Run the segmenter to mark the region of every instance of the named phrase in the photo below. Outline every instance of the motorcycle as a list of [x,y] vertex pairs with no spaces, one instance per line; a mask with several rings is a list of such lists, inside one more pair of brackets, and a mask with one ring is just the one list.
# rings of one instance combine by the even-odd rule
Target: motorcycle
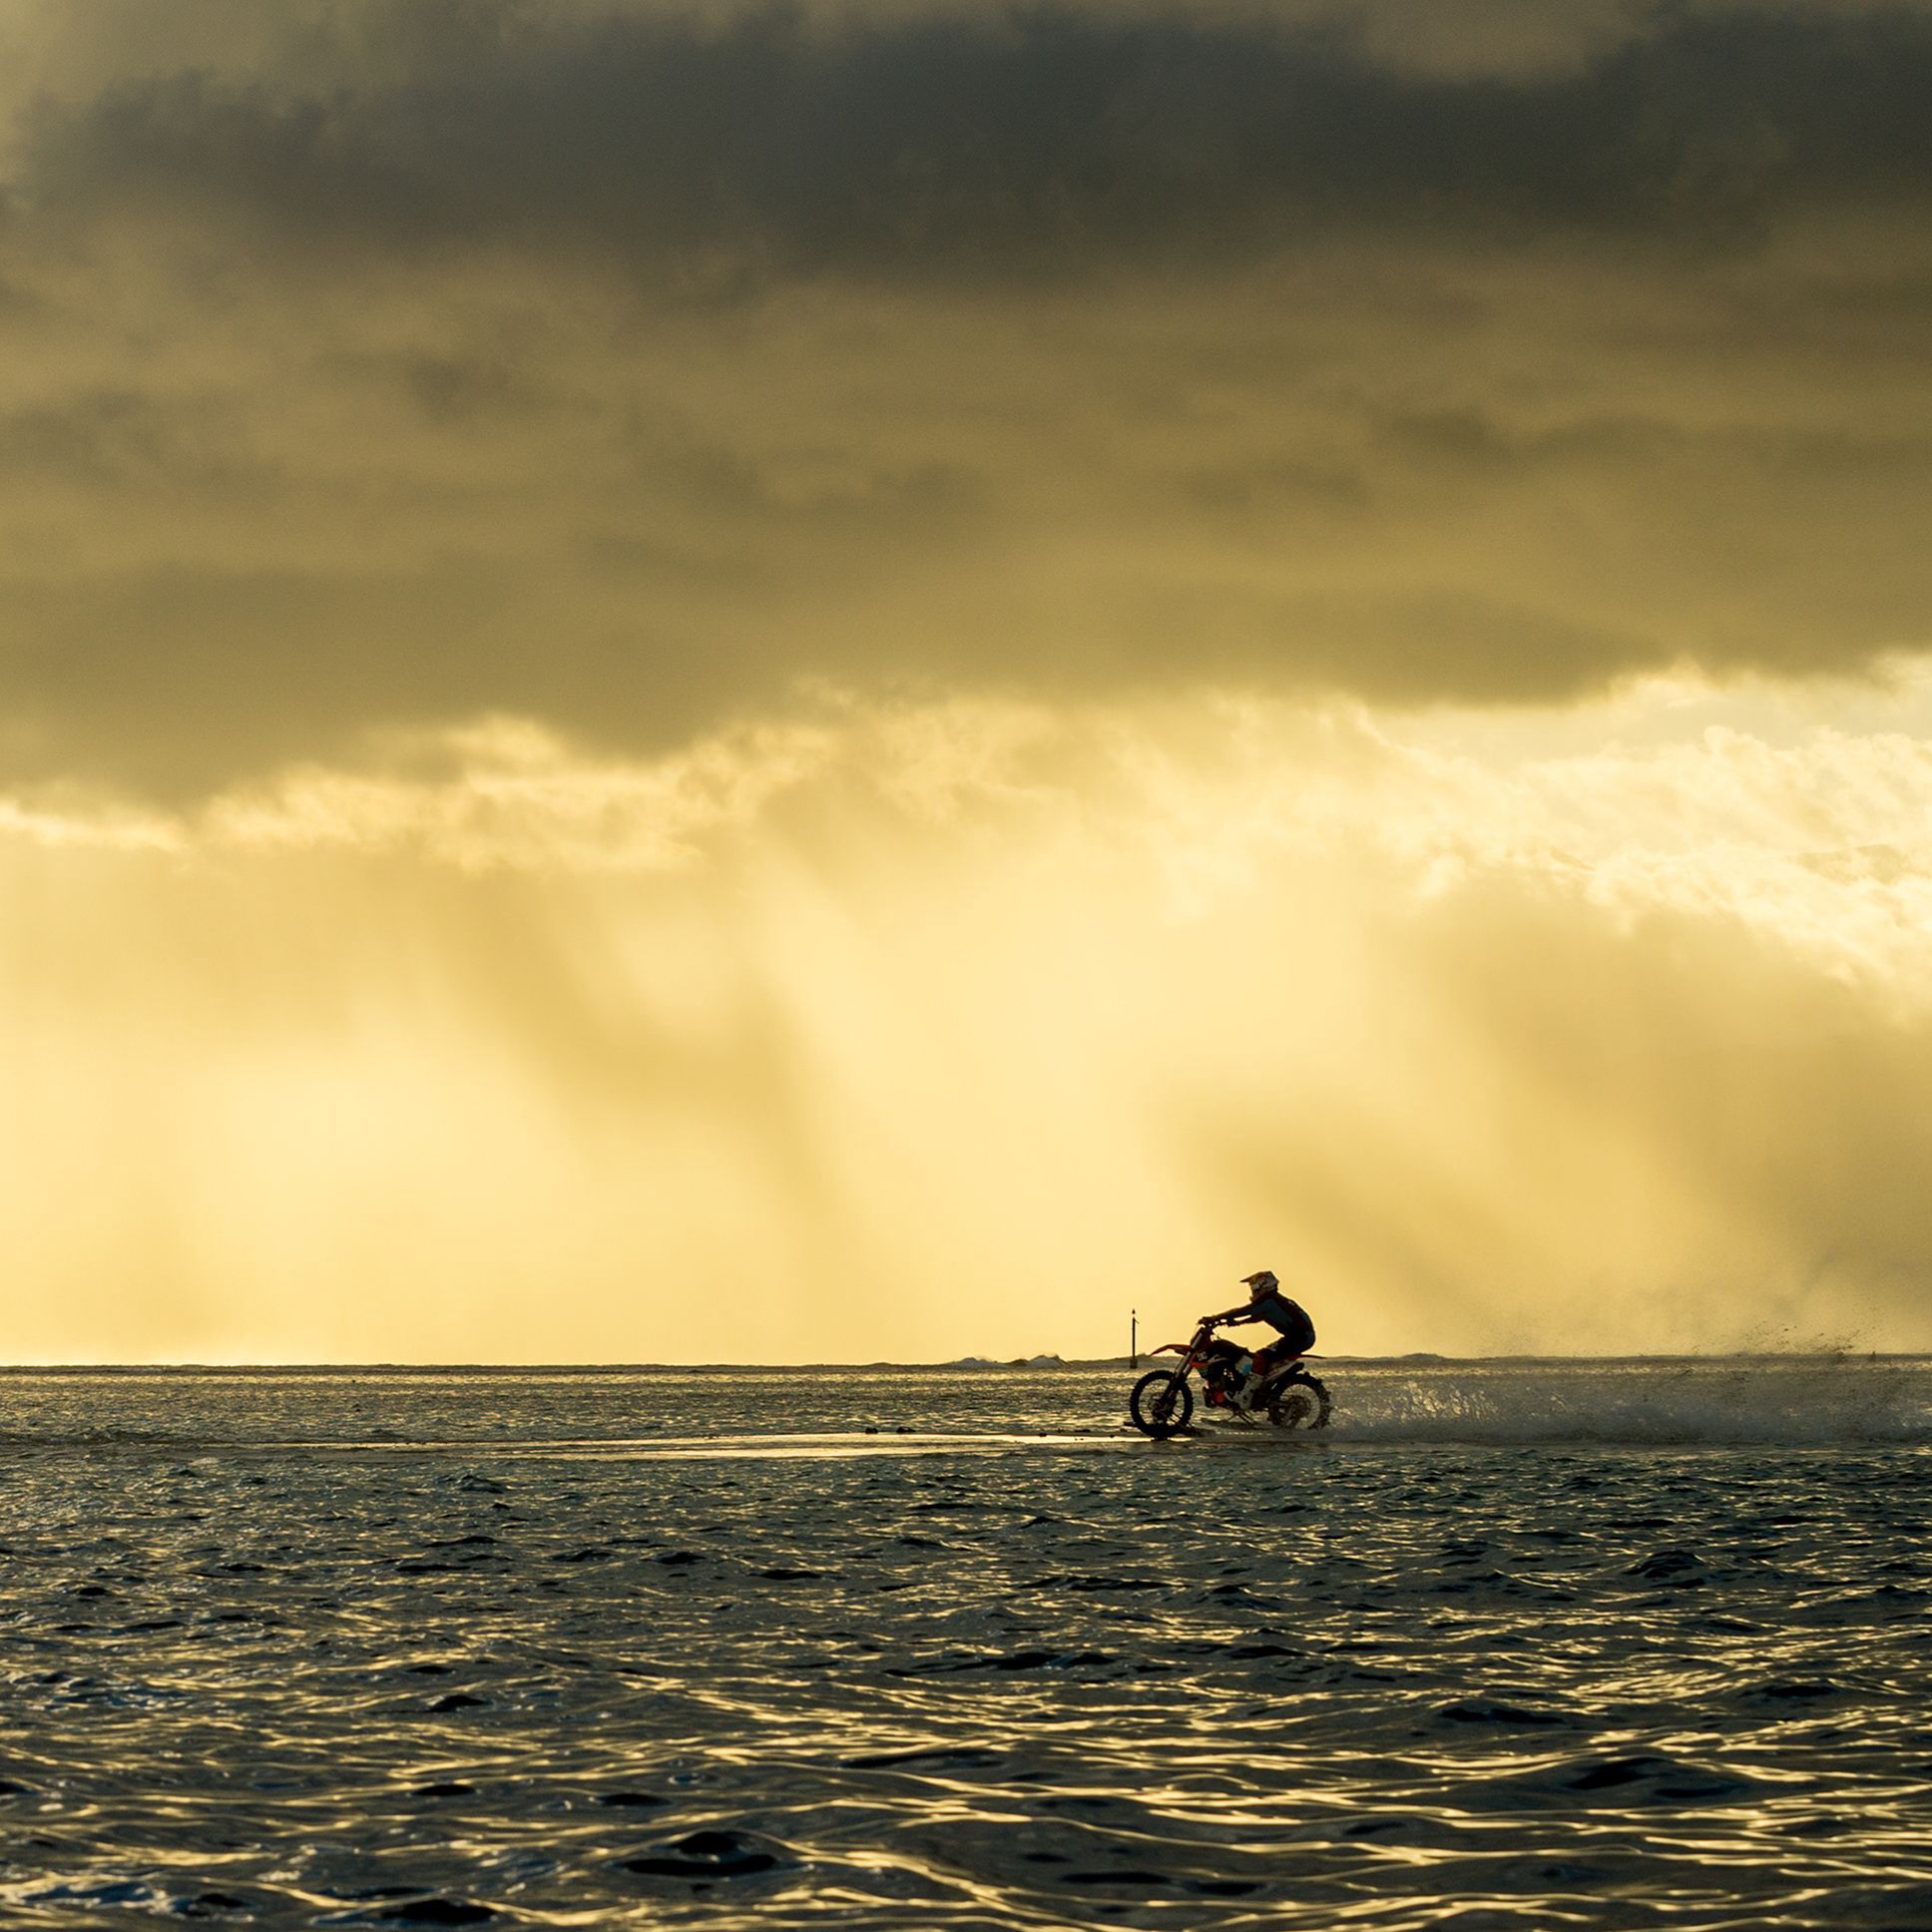
[[1136,1430],[1161,1441],[1188,1429],[1197,1403],[1190,1379],[1199,1376],[1208,1406],[1223,1408],[1234,1419],[1250,1425],[1263,1416],[1274,1428],[1318,1430],[1328,1426],[1332,1401],[1324,1384],[1308,1371],[1304,1357],[1296,1356],[1272,1365],[1257,1381],[1241,1364],[1248,1357],[1212,1341],[1217,1322],[1204,1317],[1190,1343],[1168,1344],[1152,1352],[1182,1355],[1177,1367],[1152,1369],[1137,1382],[1130,1398],[1130,1418]]

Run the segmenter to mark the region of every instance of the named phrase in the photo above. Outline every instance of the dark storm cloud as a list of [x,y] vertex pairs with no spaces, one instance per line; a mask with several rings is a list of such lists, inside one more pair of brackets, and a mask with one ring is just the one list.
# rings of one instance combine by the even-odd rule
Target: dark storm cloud
[[411,49],[399,74],[306,89],[292,76],[224,80],[198,68],[124,81],[94,100],[40,108],[28,117],[19,188],[42,211],[64,218],[137,199],[249,218],[274,238],[416,246],[432,241],[613,249],[644,260],[695,253],[766,272],[946,265],[969,274],[1268,246],[1335,226],[1451,224],[1503,236],[1571,229],[1708,238],[1802,205],[1924,196],[1932,181],[1932,22],[1913,10],[1670,12],[1576,71],[1517,76],[1420,74],[1386,65],[1332,22],[1036,7],[825,21],[782,6],[717,15],[563,15],[431,6],[407,28],[379,23],[374,40]]
[[1922,534],[1932,510],[1932,407],[1920,371],[1932,300],[1932,17],[1912,8],[1583,9],[1567,42],[1504,0],[1469,9],[1467,47],[1432,25],[1427,58],[1408,57],[1387,7],[674,10],[596,0],[529,5],[387,0],[262,11],[211,0],[162,11],[104,3],[39,9],[0,223],[0,748],[7,777],[89,775],[187,791],[288,758],[343,754],[367,727],[522,712],[620,746],[660,746],[729,716],[778,710],[813,682],[920,691],[990,686],[1085,694],[1211,680],[1355,692],[1393,701],[1557,699],[1677,659],[1803,677],[1931,643]]

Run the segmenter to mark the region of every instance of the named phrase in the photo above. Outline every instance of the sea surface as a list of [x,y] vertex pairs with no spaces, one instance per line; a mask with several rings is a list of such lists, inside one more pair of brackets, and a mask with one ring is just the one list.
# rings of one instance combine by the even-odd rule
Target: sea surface
[[1917,1359],[1755,1359],[1626,1363],[1326,1363],[1336,1425],[1315,1439],[1222,1425],[1162,1445],[1122,1432],[1127,1368],[1026,1369],[0,1374],[0,1925],[111,1926],[184,1918],[242,1925],[1352,1928],[1932,1928],[1932,1363]]

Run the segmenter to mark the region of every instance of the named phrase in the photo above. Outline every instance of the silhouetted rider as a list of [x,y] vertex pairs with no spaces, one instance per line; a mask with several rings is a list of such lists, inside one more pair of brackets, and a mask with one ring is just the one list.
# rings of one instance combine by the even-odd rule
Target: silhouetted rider
[[[1250,1375],[1257,1378],[1266,1374],[1277,1361],[1305,1354],[1315,1342],[1315,1326],[1300,1305],[1282,1293],[1277,1278],[1271,1270],[1263,1269],[1242,1279],[1250,1292],[1248,1301],[1230,1310],[1202,1318],[1217,1325],[1263,1322],[1275,1328],[1282,1340],[1255,1351]],[[1236,1342],[1215,1341],[1214,1349],[1234,1357],[1244,1352]]]

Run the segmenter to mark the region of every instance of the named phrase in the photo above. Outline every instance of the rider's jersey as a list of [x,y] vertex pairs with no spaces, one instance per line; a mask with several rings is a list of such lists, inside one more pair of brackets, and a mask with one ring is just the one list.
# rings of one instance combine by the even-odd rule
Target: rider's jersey
[[1252,1301],[1244,1311],[1244,1318],[1266,1322],[1280,1332],[1292,1352],[1299,1355],[1312,1347],[1316,1332],[1311,1321],[1300,1305],[1276,1289]]

